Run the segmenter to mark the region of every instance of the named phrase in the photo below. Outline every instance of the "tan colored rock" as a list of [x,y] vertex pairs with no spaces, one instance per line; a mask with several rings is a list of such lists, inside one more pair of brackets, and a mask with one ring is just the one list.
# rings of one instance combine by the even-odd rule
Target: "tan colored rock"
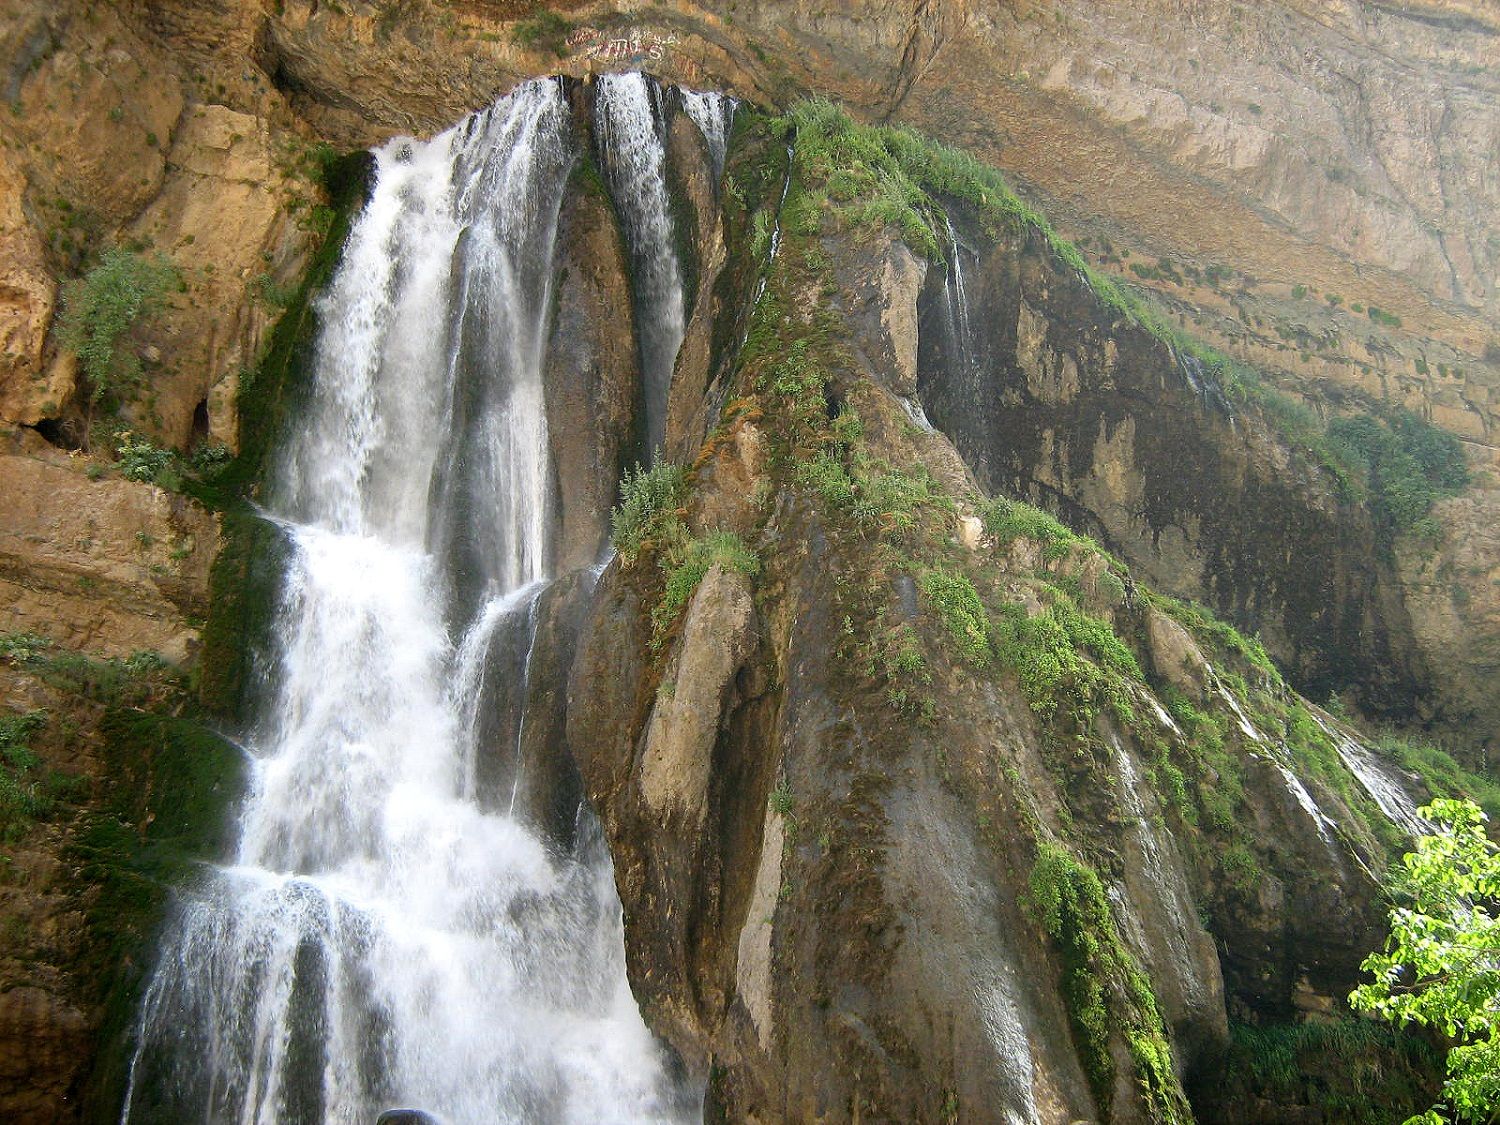
[[766,441],[760,428],[751,421],[741,421],[730,428],[727,440],[718,442],[712,447],[713,456],[700,465],[700,478],[715,485],[696,494],[692,515],[694,525],[705,528],[722,528],[743,535],[749,534],[761,518],[761,506],[769,486]]
[[763,1050],[770,1051],[774,1032],[772,976],[772,943],[775,913],[778,903],[781,884],[782,855],[785,839],[785,818],[773,810],[766,818],[759,861],[744,924],[739,933],[736,963],[736,991],[753,1024],[758,1042]]
[[233,391],[240,371],[256,363],[267,331],[279,311],[266,295],[294,285],[311,238],[287,216],[289,191],[306,200],[315,194],[310,185],[294,181],[284,188],[271,130],[265,120],[218,105],[197,105],[185,112],[170,152],[167,173],[160,192],[130,229],[133,236],[167,253],[182,273],[188,292],[173,296],[169,306],[147,330],[163,358],[160,368],[149,372],[151,392],[132,421],[174,446],[183,447],[194,437],[194,413],[204,403],[210,437],[233,446],[236,432]]
[[917,300],[926,277],[927,261],[919,258],[903,243],[894,243],[881,275],[879,288],[881,303],[880,320],[886,346],[889,350],[889,387],[897,394],[910,395],[916,392],[917,362]]
[[44,348],[53,313],[56,287],[47,265],[41,239],[22,209],[26,180],[0,148],[0,421],[31,425],[45,417],[55,416],[62,403],[59,381],[44,377]]
[[124,656],[139,650],[158,651],[177,661],[187,658],[196,641],[196,630],[189,620],[205,613],[208,569],[219,544],[215,517],[185,499],[152,486],[111,477],[91,482],[80,470],[82,465],[61,455],[35,456],[0,454],[0,493],[6,496],[7,519],[0,527],[0,632],[35,632],[64,646],[106,656]]
[[980,547],[983,536],[983,523],[979,518],[974,516],[965,515],[958,517],[958,540],[961,546],[971,551],[976,550]]
[[1168,616],[1154,609],[1147,611],[1147,638],[1151,659],[1158,673],[1163,676],[1175,687],[1196,700],[1206,699],[1211,687],[1211,670],[1199,647],[1184,627]]
[[130,220],[157,194],[166,170],[165,153],[185,100],[172,64],[124,22],[110,5],[59,6],[24,5],[21,37],[33,61],[13,90],[10,102],[20,110],[0,116],[0,134],[26,152],[32,185],[54,203],[57,196],[69,201],[73,209],[113,226]]
[[704,576],[689,605],[680,651],[670,685],[659,693],[648,730],[639,783],[647,805],[655,814],[680,816],[690,825],[701,825],[707,814],[707,798],[713,747],[725,701],[733,688],[734,676],[753,649],[756,634],[750,584],[745,576],[715,563]]

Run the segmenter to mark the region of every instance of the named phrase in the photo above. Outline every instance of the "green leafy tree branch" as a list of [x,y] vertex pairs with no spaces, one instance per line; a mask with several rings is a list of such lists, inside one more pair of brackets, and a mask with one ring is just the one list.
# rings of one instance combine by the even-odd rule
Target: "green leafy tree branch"
[[1440,799],[1419,811],[1435,826],[1400,863],[1393,882],[1395,902],[1390,911],[1391,931],[1385,950],[1369,955],[1361,967],[1376,979],[1360,986],[1349,996],[1352,1007],[1396,1022],[1436,1028],[1456,1043],[1448,1053],[1445,1103],[1408,1120],[1407,1125],[1438,1125],[1450,1121],[1486,1123],[1500,1121],[1500,849],[1487,837],[1483,810],[1469,801]]

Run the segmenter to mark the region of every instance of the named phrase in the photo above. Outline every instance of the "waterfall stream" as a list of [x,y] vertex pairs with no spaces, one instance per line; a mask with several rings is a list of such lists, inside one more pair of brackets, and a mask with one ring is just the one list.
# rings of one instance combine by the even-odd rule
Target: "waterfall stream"
[[[559,80],[535,81],[430,141],[394,140],[376,153],[377,182],[322,304],[312,399],[284,456],[269,506],[290,547],[265,714],[252,736],[253,764],[233,858],[181,893],[143,1002],[123,1121],[371,1124],[385,1108],[417,1106],[446,1123],[676,1121],[696,1108],[643,1022],[626,980],[620,908],[600,830],[584,805],[574,841],[560,847],[515,815],[519,741],[495,746],[482,735],[496,680],[516,679],[524,700],[539,597],[553,577],[555,490],[542,388],[559,211],[576,152],[568,103]],[[618,181],[617,205],[631,228],[662,239],[661,148],[644,79],[600,82],[608,147],[635,178]],[[647,385],[662,400],[681,332],[682,298],[675,257],[640,281],[653,314]],[[500,761],[498,781],[476,768],[484,754]]]
[[665,174],[666,155],[659,90],[640,73],[604,75],[598,80],[595,105],[601,160],[620,213],[633,273],[637,328],[645,393],[646,449],[652,456],[664,443],[668,393],[675,359],[685,332],[683,281]]

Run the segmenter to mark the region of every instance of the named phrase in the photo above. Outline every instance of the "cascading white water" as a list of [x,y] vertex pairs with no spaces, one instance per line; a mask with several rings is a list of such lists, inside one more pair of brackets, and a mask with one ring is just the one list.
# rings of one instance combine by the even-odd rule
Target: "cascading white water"
[[948,268],[944,280],[946,321],[954,360],[966,371],[972,370],[976,362],[970,318],[968,293],[963,270],[963,251],[950,218],[945,214],[945,223],[948,240]]
[[1377,753],[1362,744],[1333,722],[1314,712],[1314,721],[1333,742],[1343,763],[1358,780],[1379,809],[1395,825],[1410,836],[1418,836],[1431,832],[1433,825],[1418,814],[1418,805],[1401,781],[1393,767],[1383,762]]
[[730,133],[737,104],[735,100],[720,93],[682,90],[681,95],[684,108],[703,134],[709,151],[715,180],[721,176],[724,169]]
[[683,281],[666,181],[666,156],[658,88],[640,73],[606,75],[599,78],[595,98],[595,117],[601,157],[621,218],[632,267],[637,326],[644,384],[647,452],[653,456],[664,443],[668,395],[675,360],[685,332]]
[[541,385],[559,205],[575,154],[564,91],[556,80],[535,82],[430,142],[393,141],[377,153],[377,183],[323,304],[313,403],[284,464],[273,507],[292,549],[277,631],[280,651],[268,714],[256,734],[252,782],[241,811],[238,855],[184,894],[144,999],[123,1121],[372,1123],[384,1108],[415,1105],[447,1123],[677,1121],[692,1099],[676,1087],[626,985],[619,905],[598,828],[583,808],[577,845],[564,852],[512,815],[516,777],[487,794],[475,768],[481,749],[476,721],[490,676],[517,672],[485,654],[505,631],[532,641],[536,600],[551,574],[554,499]]

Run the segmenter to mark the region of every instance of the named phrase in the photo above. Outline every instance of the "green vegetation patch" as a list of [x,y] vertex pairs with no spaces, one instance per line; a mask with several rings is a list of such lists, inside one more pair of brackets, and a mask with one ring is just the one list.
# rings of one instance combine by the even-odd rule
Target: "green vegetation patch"
[[620,487],[621,500],[611,513],[612,542],[624,566],[633,566],[646,551],[655,555],[662,582],[661,595],[652,612],[653,633],[652,648],[661,648],[706,573],[715,565],[753,577],[759,570],[759,559],[737,534],[716,528],[696,537],[688,531],[679,506],[686,495],[686,479],[681,467],[663,461],[646,470],[638,465],[627,470]]
[[1372,1021],[1347,1018],[1333,1020],[1257,1026],[1232,1022],[1230,1046],[1221,1072],[1214,1074],[1216,1088],[1206,1092],[1217,1105],[1234,1106],[1249,1098],[1264,1099],[1288,1108],[1307,1106],[1321,1111],[1325,1119],[1356,1125],[1388,1125],[1426,1107],[1435,1095],[1442,1063],[1440,1051],[1425,1036],[1402,1032]]
[[971,664],[981,667],[989,663],[993,654],[989,639],[989,630],[986,612],[972,581],[964,573],[940,566],[925,570],[919,580],[921,590],[942,621],[951,640],[962,657]]
[[1500,818],[1500,783],[1488,776],[1469,771],[1440,747],[1409,736],[1388,732],[1376,737],[1374,744],[1376,749],[1420,776],[1434,797],[1471,800],[1478,804],[1492,820]]
[[1462,444],[1456,437],[1401,409],[1381,419],[1367,414],[1333,420],[1328,429],[1328,438],[1344,459],[1357,468],[1368,487],[1371,504],[1383,524],[1397,532],[1421,531],[1432,535],[1438,529],[1426,517],[1436,499],[1458,494],[1470,483]]
[[49,716],[45,710],[34,710],[0,715],[0,843],[13,843],[26,834],[35,822],[48,818],[61,800],[74,794],[76,780],[58,771],[47,769],[29,743],[47,727]]
[[1104,887],[1096,872],[1056,843],[1039,842],[1029,882],[1030,898],[1042,925],[1060,952],[1064,968],[1063,986],[1075,1041],[1096,1099],[1107,1116],[1113,1100],[1116,1065],[1109,1048],[1112,1029],[1117,1029],[1128,1043],[1139,1089],[1154,1122],[1191,1122],[1192,1116],[1173,1069],[1169,1041],[1150,983],[1125,948],[1114,923]]
[[660,562],[665,577],[662,595],[652,614],[654,647],[660,646],[708,571],[715,565],[752,577],[759,571],[759,560],[739,536],[727,531],[714,530],[701,537],[685,537],[673,543],[662,556]]
[[564,16],[548,8],[533,16],[515,23],[511,33],[512,42],[523,49],[549,52],[560,58],[567,54],[567,38],[574,28],[574,24]]
[[182,283],[176,267],[161,254],[150,257],[121,248],[106,249],[98,263],[83,276],[64,285],[58,335],[62,344],[77,355],[94,403],[108,398],[120,403],[134,396],[142,381],[142,363],[129,338],[133,328],[158,311],[168,290]]

